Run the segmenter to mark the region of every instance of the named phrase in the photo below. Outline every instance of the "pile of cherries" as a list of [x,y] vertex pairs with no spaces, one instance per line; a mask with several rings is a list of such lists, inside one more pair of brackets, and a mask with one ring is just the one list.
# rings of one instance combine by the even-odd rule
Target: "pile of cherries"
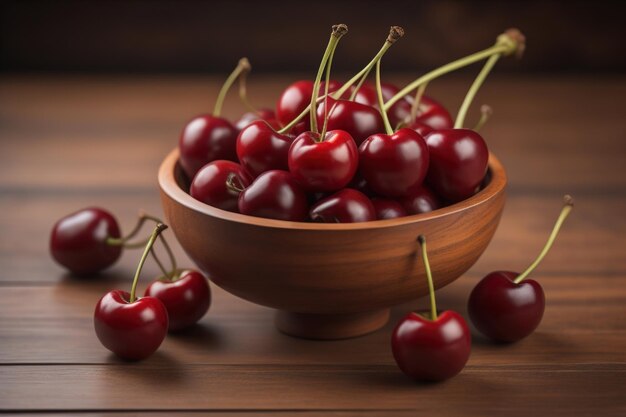
[[[246,96],[246,77],[251,67],[247,59],[242,58],[221,89],[213,112],[195,117],[184,128],[179,140],[180,165],[191,181],[190,194],[196,199],[214,207],[253,216],[299,222],[310,221],[332,223],[360,222],[394,218],[427,212],[469,198],[480,189],[487,172],[489,153],[486,143],[477,130],[484,122],[485,116],[474,130],[463,128],[466,113],[477,91],[498,58],[503,55],[518,54],[524,49],[524,36],[513,28],[499,36],[494,46],[427,73],[402,89],[381,81],[380,67],[383,54],[405,33],[401,27],[392,27],[381,49],[367,66],[344,84],[330,79],[332,60],[339,40],[347,33],[347,25],[335,25],[314,81],[297,81],[286,88],[280,96],[275,110],[254,110]],[[424,93],[427,84],[441,75],[486,58],[490,58],[470,89],[455,121],[445,107]],[[229,89],[238,78],[240,83],[240,98],[251,110],[234,123],[221,116],[222,103]],[[365,80],[375,66],[377,82],[371,83]]]

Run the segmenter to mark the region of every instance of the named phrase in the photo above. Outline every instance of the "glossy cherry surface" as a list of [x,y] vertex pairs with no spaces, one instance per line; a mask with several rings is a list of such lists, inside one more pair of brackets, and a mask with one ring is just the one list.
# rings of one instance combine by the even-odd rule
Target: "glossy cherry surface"
[[369,198],[357,190],[346,188],[320,200],[310,209],[310,218],[314,221],[328,223],[350,223],[371,221],[376,220],[376,212],[373,204]]
[[236,148],[236,141],[239,130],[227,120],[221,117],[216,117],[208,114],[195,117],[184,128],[179,140],[180,160],[181,165],[189,178],[193,178],[196,173],[205,165],[210,162],[217,160],[224,160],[237,161]]
[[104,295],[96,305],[94,316],[94,324],[97,337],[105,347],[123,359],[132,360],[138,360],[146,358],[156,351],[164,339],[168,329],[168,315],[165,307],[158,299],[151,297],[138,298],[133,303],[129,303],[130,294],[124,291],[114,290]]
[[[276,116],[281,125],[285,126],[303,112],[311,102],[311,96],[313,92],[314,82],[309,80],[301,80],[293,83],[284,90],[279,98],[276,108]],[[329,84],[329,93],[332,93],[341,87],[341,83],[331,80]],[[321,82],[319,93],[321,97],[324,93],[325,89],[325,83]],[[306,131],[309,127],[307,119],[303,119]]]
[[429,152],[425,141],[419,134],[410,129],[403,128],[390,135],[381,133],[370,136],[359,148],[359,163],[360,171],[370,188],[375,192],[381,195],[391,197],[407,196],[410,190],[421,185],[426,175],[429,164]]
[[339,130],[327,131],[322,141],[319,141],[319,134],[308,132],[303,133],[296,138],[289,149],[288,158],[288,166],[295,179],[308,191],[318,191],[322,192],[339,190],[347,185],[352,179],[357,169],[359,156],[357,148],[353,139],[347,132]]
[[211,293],[208,281],[200,272],[193,270],[185,270],[180,272],[172,279],[162,277],[149,285],[145,292],[145,297],[153,297],[159,299],[163,304],[167,311],[169,319],[169,331],[175,331],[180,330],[188,327],[196,323],[205,315],[209,308],[211,303]]
[[397,201],[389,199],[374,198],[372,201],[375,211],[377,220],[382,220],[402,217],[407,216],[407,212],[403,206]]
[[120,229],[118,223],[111,213],[101,208],[93,207],[77,211],[57,221],[52,230],[49,245],[51,254],[57,262],[75,274],[84,275],[98,272],[114,264],[119,258],[122,252],[122,247],[107,244],[107,238],[120,238]]
[[[384,131],[384,124],[379,110],[371,106],[343,99],[337,100],[330,98],[328,99],[327,130],[342,130],[348,132],[352,137],[358,146],[371,135]],[[322,101],[317,108],[317,113],[318,125],[322,126],[324,123],[326,101]]]
[[262,173],[271,170],[288,170],[288,152],[294,137],[277,133],[273,128],[264,121],[254,121],[242,130],[238,136],[237,141],[237,154],[240,162],[245,169],[255,178]]
[[203,167],[196,175],[193,179],[190,189],[190,195],[194,198],[204,203],[227,211],[238,212],[238,202],[239,194],[225,186],[230,174],[234,174],[239,185],[246,188],[251,182],[250,177],[242,166],[234,162],[222,160],[218,160],[210,163]]
[[427,176],[427,182],[432,189],[443,198],[452,202],[457,202],[465,199],[475,194],[484,178],[488,167],[489,152],[484,140],[477,132],[469,129],[448,129],[434,131],[426,137],[430,158],[430,164]]
[[423,315],[413,312],[405,316],[398,324],[393,331],[392,338],[392,349],[393,355],[402,372],[415,379],[430,381],[440,381],[453,377],[463,369],[469,357],[471,349],[471,337],[469,329],[463,317],[454,311],[443,311],[436,320],[429,320],[427,312]]
[[261,120],[266,121],[269,125],[275,129],[280,129],[280,124],[277,119],[274,111],[270,109],[263,108],[255,112],[250,111],[243,114],[240,118],[235,124],[235,127],[240,131],[246,127],[252,122]]
[[308,200],[306,194],[290,173],[286,171],[272,170],[264,173],[257,177],[251,185],[241,192],[238,203],[240,213],[253,216],[283,220],[294,221],[303,221],[307,218],[308,210]]
[[513,282],[519,274],[511,271],[497,271],[489,274],[482,279],[471,292],[468,303],[468,313],[473,324],[482,334],[496,341],[505,342],[515,342],[531,334],[537,327],[542,319],[545,307],[545,297],[542,287],[537,281],[530,279],[525,279],[519,283]]
[[401,203],[409,215],[425,213],[435,210],[443,206],[438,198],[431,190],[424,186],[421,186],[410,190],[407,196],[400,199]]

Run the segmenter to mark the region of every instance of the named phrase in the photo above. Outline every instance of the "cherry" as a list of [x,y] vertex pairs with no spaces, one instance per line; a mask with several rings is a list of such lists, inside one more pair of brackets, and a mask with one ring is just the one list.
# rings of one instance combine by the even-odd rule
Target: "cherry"
[[206,313],[210,307],[211,299],[211,292],[207,279],[200,272],[193,270],[185,270],[181,271],[176,271],[172,274],[168,274],[151,283],[147,288],[144,294],[147,297],[153,297],[158,299],[162,302],[166,309],[169,317],[169,331],[177,331],[188,327],[199,321]]
[[471,338],[469,328],[461,315],[453,311],[445,311],[438,314],[435,301],[435,292],[427,254],[426,243],[424,237],[420,235],[419,240],[422,250],[422,255],[428,281],[431,306],[430,314],[411,312],[401,319],[393,331],[391,343],[393,355],[400,369],[409,377],[420,380],[433,381],[440,381],[453,377],[463,369],[469,357],[471,349]]
[[471,321],[478,330],[487,337],[500,342],[514,342],[522,339],[531,334],[538,326],[543,316],[545,305],[545,297],[542,287],[537,281],[526,278],[537,266],[545,256],[551,247],[561,226],[573,207],[573,199],[569,196],[564,197],[564,206],[549,238],[538,258],[521,274],[509,271],[499,271],[491,272],[481,280],[471,292],[468,303],[468,311]]
[[488,168],[489,151],[481,135],[474,131],[467,129],[446,129],[434,131],[426,137],[430,159],[430,163],[426,181],[431,188],[439,195],[452,202],[457,202],[465,199],[475,194],[483,180]]
[[358,146],[368,137],[384,129],[383,121],[379,111],[375,108],[367,105],[347,100],[336,100],[332,98],[327,98],[328,112],[326,112],[326,101],[322,102],[317,110],[318,122],[320,124],[324,123],[324,118],[327,113],[327,129],[332,130],[342,130],[348,132]]
[[92,207],[80,210],[58,220],[53,227],[50,239],[50,251],[53,257],[58,263],[74,273],[80,275],[92,274],[107,268],[114,264],[122,254],[122,246],[108,243],[109,239],[119,239],[121,235],[119,224],[112,214],[102,208]]
[[226,183],[229,177],[233,175],[237,177],[238,183],[245,187],[249,185],[251,181],[250,176],[241,165],[230,161],[222,160],[217,160],[206,165],[194,176],[190,189],[190,195],[194,198],[204,203],[227,211],[238,212],[238,193],[226,187]]
[[333,223],[350,223],[371,221],[376,220],[376,211],[372,202],[362,193],[354,189],[346,188],[322,199],[312,206],[309,214],[311,219],[316,222]]
[[407,216],[407,212],[403,206],[397,201],[389,199],[384,199],[376,198],[372,200],[372,201],[376,214],[376,218],[380,220],[396,218]]
[[253,216],[291,221],[305,221],[308,211],[308,200],[304,191],[289,172],[277,170],[271,170],[262,174],[253,181],[246,189],[235,183],[233,174],[228,180],[227,186],[235,192],[239,193],[238,205],[240,213]]
[[[294,119],[307,109],[313,93],[314,82],[309,80],[301,80],[293,83],[284,90],[279,98],[276,108],[276,118],[282,126],[288,125]],[[336,91],[341,87],[341,83],[331,80],[328,84],[328,91],[332,92]],[[321,82],[318,91],[318,95],[325,90],[325,83]],[[308,123],[304,123],[303,129],[308,130],[309,127]]]
[[[377,193],[389,197],[399,197],[408,195],[409,191],[421,185],[427,173],[429,162],[428,150],[424,139],[413,130],[405,128],[393,132],[385,112],[381,111],[382,116],[387,134],[375,134],[366,139],[359,148],[359,157],[360,171],[370,188]],[[376,79],[379,101],[379,107],[383,108],[382,88],[380,81],[380,60],[376,65]]]
[[424,213],[432,211],[443,206],[435,194],[425,186],[421,186],[410,190],[408,196],[402,198],[400,201],[408,214],[411,215]]
[[288,170],[288,151],[293,141],[293,137],[276,132],[266,121],[254,121],[242,130],[238,136],[237,141],[237,154],[242,165],[249,173],[255,177],[266,171],[273,170]]
[[249,71],[250,65],[246,58],[242,58],[235,69],[228,77],[221,89],[216,100],[215,106],[212,114],[199,115],[187,123],[179,139],[180,161],[182,168],[190,179],[206,164],[215,160],[226,160],[237,161],[236,148],[236,141],[238,130],[227,119],[220,117],[222,106],[226,94],[238,76],[243,72]]
[[276,118],[275,114],[273,110],[263,108],[256,111],[250,111],[243,114],[240,118],[235,124],[235,127],[240,131],[247,127],[253,122],[258,121],[264,121],[274,129],[279,129],[280,125]]
[[168,313],[162,302],[154,297],[135,298],[138,279],[146,259],[157,237],[167,226],[158,223],[152,234],[143,253],[137,268],[130,293],[119,290],[110,291],[99,300],[95,308],[94,317],[94,325],[96,334],[103,346],[122,358],[129,360],[140,360],[146,358],[156,351],[164,339],[168,329]]

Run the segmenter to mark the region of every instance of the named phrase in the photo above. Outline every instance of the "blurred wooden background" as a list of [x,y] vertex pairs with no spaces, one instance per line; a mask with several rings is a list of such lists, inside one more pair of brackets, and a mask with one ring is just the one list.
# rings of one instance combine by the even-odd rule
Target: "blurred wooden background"
[[170,73],[197,73],[222,72],[232,68],[240,56],[247,55],[258,72],[314,71],[322,53],[331,24],[343,22],[350,26],[350,33],[340,47],[336,60],[337,70],[351,71],[366,62],[383,42],[389,25],[403,25],[407,31],[405,39],[394,48],[385,60],[385,70],[419,70],[436,66],[491,44],[498,33],[511,26],[519,26],[529,38],[528,54],[519,64],[508,59],[499,66],[499,71],[532,72],[621,72],[626,70],[626,25],[622,24],[626,9],[621,2],[592,1],[433,1],[398,0],[392,1],[262,1],[168,1],[164,0],[94,1],[62,0],[58,1],[11,0],[0,3],[0,71],[5,72],[25,72]]

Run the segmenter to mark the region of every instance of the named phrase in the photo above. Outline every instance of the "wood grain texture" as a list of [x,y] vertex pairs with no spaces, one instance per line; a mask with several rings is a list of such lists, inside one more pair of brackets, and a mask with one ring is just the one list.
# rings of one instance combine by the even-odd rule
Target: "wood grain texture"
[[[162,158],[174,145],[181,126],[188,117],[207,108],[219,84],[214,78],[0,78],[0,411],[60,415],[184,415],[195,414],[239,416],[295,415],[300,416],[406,416],[421,412],[430,415],[620,415],[626,413],[623,391],[626,369],[626,262],[623,249],[626,239],[626,146],[622,102],[626,89],[626,78],[493,78],[478,97],[495,108],[495,116],[483,130],[491,148],[507,168],[509,183],[507,201],[499,228],[483,256],[465,275],[438,292],[439,305],[464,313],[468,293],[482,275],[494,269],[523,270],[542,246],[560,207],[561,194],[568,191],[576,197],[576,207],[551,252],[534,275],[543,284],[547,298],[546,314],[536,334],[514,345],[493,345],[475,334],[471,358],[466,369],[458,377],[439,385],[415,385],[396,370],[389,348],[389,336],[394,323],[410,310],[426,308],[427,300],[421,299],[393,308],[390,321],[382,330],[360,338],[330,342],[300,340],[281,334],[273,328],[273,311],[238,299],[214,286],[213,304],[208,315],[190,331],[168,337],[159,352],[143,363],[122,363],[100,345],[93,334],[92,315],[95,302],[107,289],[128,287],[139,252],[128,252],[114,268],[91,280],[78,280],[68,275],[49,258],[47,250],[49,228],[57,218],[82,206],[101,205],[113,210],[127,231],[140,207],[161,216],[156,171]],[[251,78],[254,103],[274,103],[279,88],[300,76]],[[433,93],[454,110],[469,80],[454,77],[433,84]],[[159,272],[148,263],[139,289]],[[230,99],[224,111],[233,118],[242,110]],[[189,265],[189,259],[176,247],[182,263]]]

